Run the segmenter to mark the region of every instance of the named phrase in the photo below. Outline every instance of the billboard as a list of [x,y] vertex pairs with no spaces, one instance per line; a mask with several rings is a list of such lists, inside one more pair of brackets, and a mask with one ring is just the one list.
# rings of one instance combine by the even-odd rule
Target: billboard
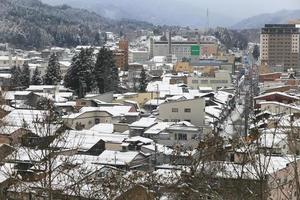
[[200,46],[198,45],[192,45],[191,48],[191,55],[194,56],[200,56]]

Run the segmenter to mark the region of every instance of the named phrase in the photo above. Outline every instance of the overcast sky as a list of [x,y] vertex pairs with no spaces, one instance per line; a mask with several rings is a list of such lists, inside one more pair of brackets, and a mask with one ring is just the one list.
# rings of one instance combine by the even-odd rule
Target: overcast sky
[[211,12],[218,13],[237,19],[241,19],[255,15],[263,13],[269,13],[277,11],[284,9],[300,9],[300,0],[175,0],[178,1],[185,2],[202,8],[204,7],[208,8]]
[[210,25],[214,26],[216,25],[229,26],[249,17],[264,13],[271,13],[285,9],[291,10],[300,9],[300,0],[43,0],[41,1],[56,5],[65,3],[75,7],[80,7],[94,11],[106,17],[115,18],[125,18],[136,19],[151,22],[155,24],[184,25],[188,25],[192,26],[199,25],[205,25],[206,15],[206,9],[209,9],[209,17]]

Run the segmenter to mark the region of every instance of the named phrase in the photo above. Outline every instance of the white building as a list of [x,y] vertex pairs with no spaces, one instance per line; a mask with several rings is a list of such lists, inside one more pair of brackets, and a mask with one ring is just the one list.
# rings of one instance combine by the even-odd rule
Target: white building
[[190,122],[194,125],[199,126],[204,126],[205,110],[205,100],[201,98],[197,98],[195,99],[188,99],[176,101],[172,101],[166,102],[160,105],[159,108],[159,118],[167,122],[167,121],[174,122],[186,121]]
[[129,63],[139,63],[144,62],[149,60],[149,52],[144,50],[130,50],[129,53]]
[[229,71],[225,70],[218,70],[217,72],[216,70],[214,76],[209,76],[207,77],[199,75],[193,74],[192,76],[188,76],[187,79],[187,85],[193,89],[198,89],[201,87],[210,87],[216,90],[223,87],[231,87],[232,85],[231,80],[231,76]]

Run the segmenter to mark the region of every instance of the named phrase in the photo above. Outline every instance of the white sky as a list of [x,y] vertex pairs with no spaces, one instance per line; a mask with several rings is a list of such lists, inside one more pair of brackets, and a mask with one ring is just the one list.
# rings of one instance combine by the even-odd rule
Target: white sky
[[258,14],[265,13],[270,13],[284,9],[300,9],[300,0],[176,0],[174,1],[185,2],[192,5],[203,8],[205,7],[209,9],[210,11],[215,13],[219,13],[223,15],[238,19],[241,19],[253,16]]

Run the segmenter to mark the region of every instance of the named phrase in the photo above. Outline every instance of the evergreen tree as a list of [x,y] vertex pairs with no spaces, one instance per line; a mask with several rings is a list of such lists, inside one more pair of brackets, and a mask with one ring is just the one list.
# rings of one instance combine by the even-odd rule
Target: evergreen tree
[[140,75],[139,87],[139,91],[141,92],[145,92],[147,87],[147,78],[145,69],[143,68]]
[[14,66],[11,69],[11,86],[16,87],[22,86],[21,83],[21,75],[22,73],[20,67]]
[[253,50],[252,54],[255,60],[259,60],[258,59],[260,55],[260,50],[258,45],[255,45],[253,49]]
[[38,69],[39,68],[35,68],[34,72],[33,73],[32,79],[31,80],[31,84],[34,85],[40,85],[44,82],[42,82],[41,73]]
[[54,52],[50,57],[46,71],[46,73],[44,77],[44,84],[47,85],[54,85],[60,83],[61,79],[62,79],[61,76],[60,66],[57,55]]
[[28,63],[24,63],[21,74],[20,79],[22,87],[23,86],[27,88],[29,87],[30,83],[30,71]]
[[65,86],[70,88],[74,90],[80,98],[84,96],[86,92],[91,92],[95,87],[95,80],[93,72],[94,72],[94,68],[93,49],[82,49],[79,54],[77,54],[72,58],[72,62],[70,67],[65,77],[64,82]]
[[118,87],[119,81],[118,69],[117,68],[113,57],[113,53],[109,50],[105,48],[102,48],[99,52],[97,56],[94,73],[96,77],[96,82],[100,93],[103,93],[111,91],[116,91]]

